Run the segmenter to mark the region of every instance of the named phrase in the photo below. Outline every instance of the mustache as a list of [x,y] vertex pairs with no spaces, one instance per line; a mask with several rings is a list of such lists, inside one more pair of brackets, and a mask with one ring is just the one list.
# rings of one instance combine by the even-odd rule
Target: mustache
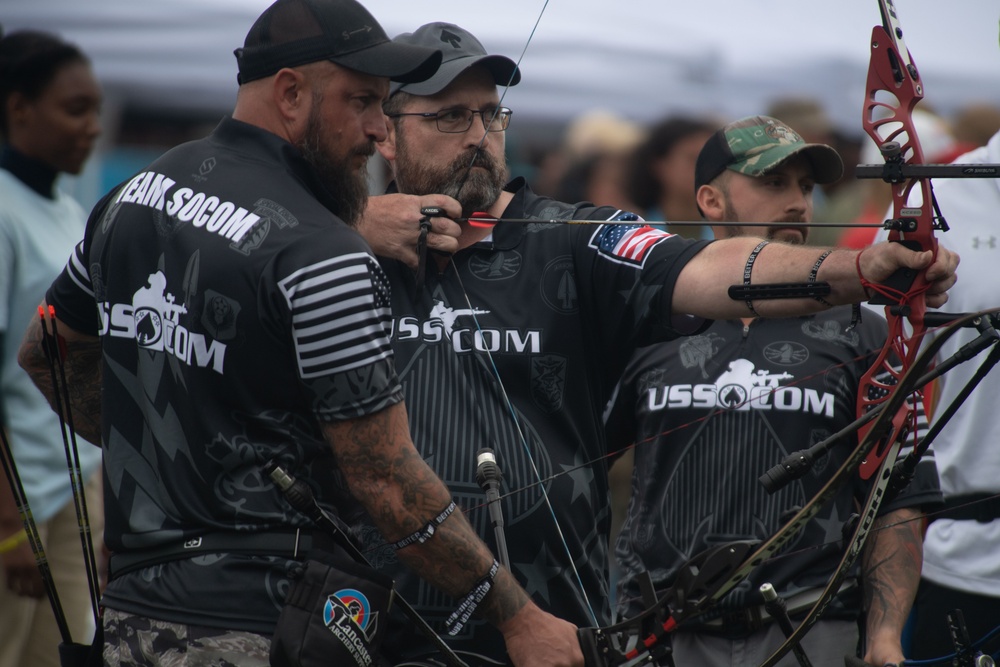
[[803,216],[797,215],[790,215],[778,219],[774,221],[773,225],[777,225],[781,223],[800,224],[804,224],[806,221]]
[[372,140],[366,143],[355,147],[350,151],[351,155],[370,157],[375,154],[376,148],[375,144]]
[[456,158],[452,163],[450,170],[453,176],[465,175],[475,166],[482,168],[492,174],[497,173],[499,166],[494,158],[486,152],[475,149],[470,149]]

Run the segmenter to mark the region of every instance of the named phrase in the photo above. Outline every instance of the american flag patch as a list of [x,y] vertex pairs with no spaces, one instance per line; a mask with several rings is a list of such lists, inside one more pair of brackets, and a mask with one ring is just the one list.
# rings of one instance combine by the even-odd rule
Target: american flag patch
[[590,242],[590,246],[597,249],[601,254],[616,262],[642,266],[650,250],[659,243],[674,235],[646,225],[603,225],[598,228]]
[[302,268],[279,282],[279,287],[291,309],[293,337],[300,375],[304,379],[344,372],[373,363],[392,354],[385,331],[390,314],[390,295],[388,281],[380,266],[366,253],[354,253],[340,256]]

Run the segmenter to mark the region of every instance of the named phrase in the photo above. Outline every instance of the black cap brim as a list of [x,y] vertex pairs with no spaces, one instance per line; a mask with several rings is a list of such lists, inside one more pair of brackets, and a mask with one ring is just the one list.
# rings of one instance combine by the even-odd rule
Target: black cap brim
[[441,66],[442,54],[440,50],[390,41],[349,53],[341,54],[328,59],[333,63],[368,75],[388,77],[392,81],[404,83],[412,83],[424,81],[433,76]]
[[833,183],[841,179],[844,173],[843,161],[837,151],[831,147],[823,144],[808,144],[799,151],[807,158],[812,166],[814,178],[817,184],[828,184]]

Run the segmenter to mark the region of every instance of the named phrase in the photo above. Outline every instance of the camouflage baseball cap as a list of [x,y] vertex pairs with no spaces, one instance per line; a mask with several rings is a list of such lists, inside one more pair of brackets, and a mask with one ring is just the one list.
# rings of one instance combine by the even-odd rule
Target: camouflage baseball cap
[[843,163],[838,153],[830,146],[823,144],[808,144],[790,127],[778,120],[767,116],[753,116],[730,123],[713,134],[703,147],[697,159],[695,175],[695,191],[712,181],[727,168],[750,177],[761,177],[793,156],[801,154],[807,158],[812,168],[815,181],[819,184],[831,183],[843,176]]

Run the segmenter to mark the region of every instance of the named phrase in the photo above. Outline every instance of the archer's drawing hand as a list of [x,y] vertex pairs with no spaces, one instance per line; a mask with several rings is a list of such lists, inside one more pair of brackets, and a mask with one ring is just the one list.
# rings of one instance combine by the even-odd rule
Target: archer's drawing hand
[[461,205],[453,198],[437,194],[420,196],[394,193],[369,197],[365,211],[357,229],[378,256],[396,259],[415,269],[418,265],[417,247],[420,231],[421,209],[431,207],[442,208],[447,217],[435,217],[430,219],[431,226],[427,238],[427,249],[453,255],[458,249],[458,239],[462,229],[453,219],[461,216]]

